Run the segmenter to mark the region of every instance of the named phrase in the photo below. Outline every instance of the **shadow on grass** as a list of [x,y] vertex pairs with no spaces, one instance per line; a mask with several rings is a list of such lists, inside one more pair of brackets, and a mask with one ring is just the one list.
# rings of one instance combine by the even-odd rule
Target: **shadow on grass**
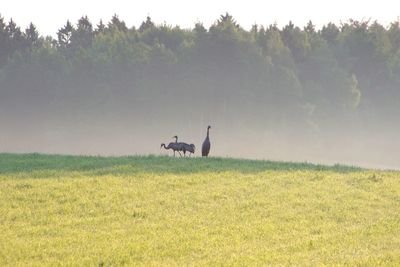
[[10,174],[41,172],[69,172],[73,171],[82,172],[86,174],[100,175],[113,174],[125,174],[142,172],[161,173],[174,173],[178,174],[204,172],[212,172],[235,171],[250,173],[259,172],[269,170],[313,170],[341,172],[347,172],[362,171],[362,168],[335,164],[331,166],[307,163],[279,162],[260,160],[254,160],[223,158],[176,158],[164,156],[133,156],[111,157],[87,156],[50,155],[33,153],[35,154],[0,154],[0,174]]

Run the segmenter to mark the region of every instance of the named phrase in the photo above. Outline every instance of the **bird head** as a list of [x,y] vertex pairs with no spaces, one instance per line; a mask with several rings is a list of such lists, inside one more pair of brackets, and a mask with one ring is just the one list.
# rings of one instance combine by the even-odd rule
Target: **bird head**
[[161,148],[166,145],[163,143],[162,143],[160,147]]
[[208,128],[209,129],[212,127],[209,125]]

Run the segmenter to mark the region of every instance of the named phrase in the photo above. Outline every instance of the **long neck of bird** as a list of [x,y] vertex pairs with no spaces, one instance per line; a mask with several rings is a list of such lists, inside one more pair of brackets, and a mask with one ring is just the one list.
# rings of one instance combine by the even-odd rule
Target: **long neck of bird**
[[209,128],[207,128],[207,138],[209,138]]
[[166,149],[169,149],[170,148],[168,144],[168,146],[165,146],[165,144],[160,145]]

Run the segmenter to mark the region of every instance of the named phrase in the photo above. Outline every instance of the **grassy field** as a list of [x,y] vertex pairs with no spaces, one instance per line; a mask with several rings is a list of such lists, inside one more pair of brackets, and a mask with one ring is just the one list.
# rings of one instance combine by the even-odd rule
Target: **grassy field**
[[0,266],[98,266],[142,265],[147,266],[184,265],[255,265],[333,265],[400,266],[400,172],[368,170],[343,166],[325,166],[302,163],[286,163],[214,158],[179,158],[148,156],[144,157],[90,157],[0,154]]

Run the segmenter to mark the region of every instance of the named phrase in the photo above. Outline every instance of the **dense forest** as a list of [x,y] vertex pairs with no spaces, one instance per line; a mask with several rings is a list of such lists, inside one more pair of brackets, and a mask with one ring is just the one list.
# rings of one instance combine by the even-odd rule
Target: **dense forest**
[[[108,138],[95,140],[97,136],[113,136],[119,131],[118,139],[124,140],[129,150],[110,150],[116,153],[156,151],[143,148],[135,150],[135,139],[150,137],[158,138],[177,133],[195,133],[196,141],[204,136],[206,124],[218,125],[215,135],[226,154],[235,154],[231,140],[245,139],[248,144],[255,137],[268,140],[283,135],[291,146],[300,141],[299,136],[311,144],[318,140],[331,140],[340,134],[350,140],[366,133],[385,132],[387,139],[399,129],[397,124],[400,108],[400,22],[396,21],[387,26],[371,21],[348,21],[337,25],[330,23],[317,30],[311,21],[302,29],[290,22],[280,29],[275,25],[255,25],[246,31],[230,14],[224,14],[207,29],[198,21],[191,30],[165,24],[156,25],[149,16],[139,27],[129,27],[116,14],[109,22],[94,24],[85,16],[74,23],[68,21],[60,27],[55,39],[49,36],[41,36],[34,24],[23,30],[11,19],[8,23],[0,15],[0,120],[2,127],[2,150],[21,150],[25,140],[39,144],[44,141],[73,144],[85,136],[86,144],[92,144],[91,148],[76,151],[80,153],[101,153],[102,149],[114,146]],[[158,140],[145,140],[144,144],[159,143]],[[64,148],[59,147],[49,151],[62,152]],[[27,146],[37,151],[39,146]],[[260,152],[254,156],[266,156]],[[244,145],[240,148],[252,150]]]

